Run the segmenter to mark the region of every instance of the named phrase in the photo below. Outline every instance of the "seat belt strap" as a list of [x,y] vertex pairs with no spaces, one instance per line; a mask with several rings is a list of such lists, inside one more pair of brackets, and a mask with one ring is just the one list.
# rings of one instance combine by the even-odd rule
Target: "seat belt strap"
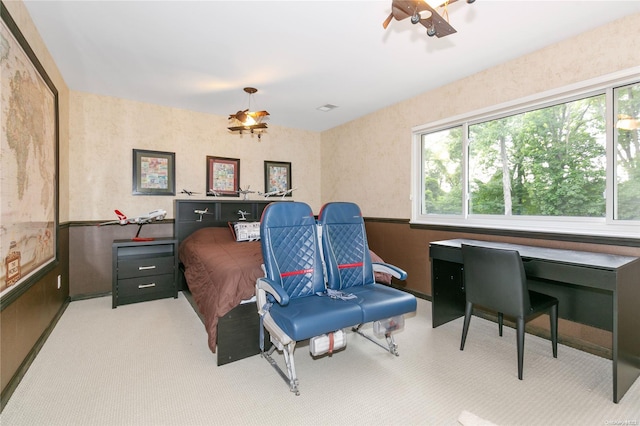
[[347,300],[356,299],[357,297],[355,294],[349,293],[344,292],[339,290],[327,289],[325,293],[321,293],[320,295],[326,295],[334,299]]

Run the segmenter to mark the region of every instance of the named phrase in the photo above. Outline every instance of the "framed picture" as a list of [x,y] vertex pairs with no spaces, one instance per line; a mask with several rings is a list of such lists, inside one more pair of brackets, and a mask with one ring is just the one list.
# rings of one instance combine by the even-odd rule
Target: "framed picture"
[[3,3],[0,9],[0,39],[2,40],[0,66],[1,81],[0,86],[0,144],[2,154],[0,158],[0,231],[0,305],[4,309],[54,268],[58,262],[58,223],[59,217],[58,192],[59,166],[58,162],[59,120],[58,91]]
[[240,159],[210,156],[207,156],[206,187],[206,192],[208,196],[230,196],[239,197],[238,191],[240,183]]
[[133,195],[175,195],[175,153],[133,149]]
[[[264,161],[265,185],[265,194],[281,195],[277,193],[283,193],[292,189],[291,166],[291,162],[286,162]],[[285,194],[285,196],[292,196],[291,191]]]

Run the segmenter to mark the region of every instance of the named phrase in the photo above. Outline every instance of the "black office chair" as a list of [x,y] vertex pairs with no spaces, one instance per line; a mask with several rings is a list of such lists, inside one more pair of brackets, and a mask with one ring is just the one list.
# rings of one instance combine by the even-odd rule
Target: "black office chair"
[[525,272],[520,254],[515,250],[496,249],[462,244],[462,249],[466,298],[465,315],[460,350],[464,350],[465,342],[474,305],[479,305],[498,312],[499,335],[502,336],[504,315],[515,317],[517,334],[518,378],[522,381],[523,373],[523,361],[525,326],[526,321],[544,312],[549,310],[551,338],[554,358],[557,358],[557,336],[558,300],[554,297],[544,294],[528,290]]

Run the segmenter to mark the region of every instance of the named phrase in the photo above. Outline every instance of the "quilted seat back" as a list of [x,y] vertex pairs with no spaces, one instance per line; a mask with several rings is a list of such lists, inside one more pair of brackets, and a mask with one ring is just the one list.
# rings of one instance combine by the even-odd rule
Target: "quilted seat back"
[[261,245],[266,277],[281,285],[291,299],[311,296],[325,290],[321,255],[316,228],[316,223],[312,210],[306,203],[298,202],[275,202],[270,204],[264,209],[261,220]]
[[366,234],[365,226],[361,211],[357,204],[347,202],[332,202],[324,205],[319,213],[318,222],[322,229],[322,245],[327,272],[327,287],[336,290],[345,290],[355,286],[361,286],[374,283],[375,279]]

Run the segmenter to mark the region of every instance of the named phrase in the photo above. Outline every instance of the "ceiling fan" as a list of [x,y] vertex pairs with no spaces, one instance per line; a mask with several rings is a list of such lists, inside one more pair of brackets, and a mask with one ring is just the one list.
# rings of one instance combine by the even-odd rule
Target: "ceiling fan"
[[[435,36],[439,38],[455,33],[456,31],[448,22],[448,14],[447,8],[449,4],[456,2],[458,0],[446,0],[436,8],[444,7],[444,14],[447,18],[445,19],[431,6],[424,0],[410,0],[406,1],[398,0],[392,0],[392,12],[383,23],[385,30],[393,18],[399,21],[404,19],[410,16],[412,24],[422,24],[427,30],[427,35],[431,37]],[[476,0],[465,0],[469,5]]]

